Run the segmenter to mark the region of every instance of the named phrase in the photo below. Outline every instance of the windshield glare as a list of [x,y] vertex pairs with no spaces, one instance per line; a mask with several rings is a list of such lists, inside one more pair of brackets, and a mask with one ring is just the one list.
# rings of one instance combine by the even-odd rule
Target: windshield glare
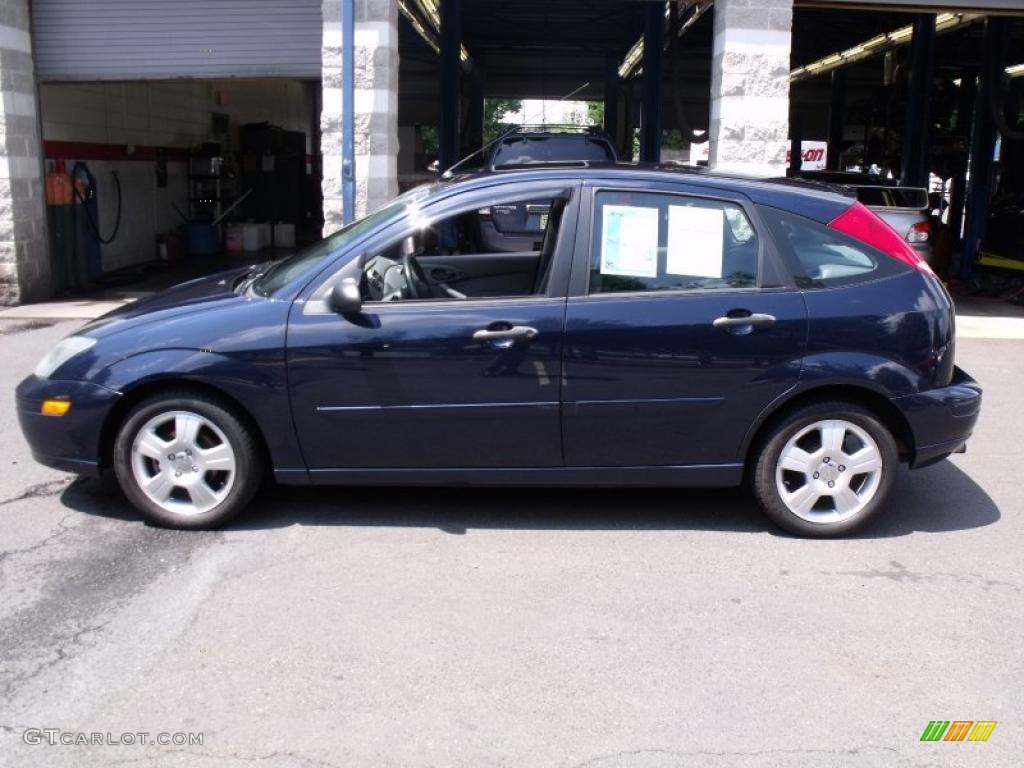
[[437,185],[424,185],[410,190],[384,206],[344,227],[340,230],[274,264],[252,284],[252,291],[258,295],[270,296],[322,260],[336,254],[374,228],[400,216],[417,211],[421,202],[434,192]]

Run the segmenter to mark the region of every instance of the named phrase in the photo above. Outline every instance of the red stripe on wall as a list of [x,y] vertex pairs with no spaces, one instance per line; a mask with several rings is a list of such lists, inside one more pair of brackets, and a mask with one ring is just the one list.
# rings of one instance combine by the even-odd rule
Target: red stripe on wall
[[[122,145],[87,142],[57,141],[47,140],[43,142],[46,159],[129,161],[155,161],[158,147],[142,145],[132,145],[129,153],[129,145]],[[188,162],[189,149],[180,147],[166,147],[168,162]],[[313,154],[305,154],[306,164],[313,163]]]
[[[156,160],[158,147],[142,145],[124,145],[87,142],[53,141],[48,140],[43,142],[46,159],[126,161],[143,161],[152,162]],[[165,147],[167,162],[188,162],[189,149],[180,147]]]

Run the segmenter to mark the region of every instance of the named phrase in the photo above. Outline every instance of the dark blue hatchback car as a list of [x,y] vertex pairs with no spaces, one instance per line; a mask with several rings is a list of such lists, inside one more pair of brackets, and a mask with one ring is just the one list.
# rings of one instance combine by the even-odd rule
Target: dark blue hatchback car
[[[730,486],[747,479],[768,516],[790,532],[827,537],[851,531],[884,506],[900,461],[919,468],[963,448],[979,415],[981,388],[954,364],[954,311],[944,287],[897,233],[854,200],[823,188],[644,167],[582,164],[486,172],[418,188],[304,251],[264,268],[234,271],[184,284],[91,322],[53,349],[16,391],[21,425],[38,461],[85,475],[113,468],[125,493],[149,520],[185,529],[219,525],[246,507],[270,469],[278,482],[298,484],[408,484]],[[491,250],[481,237],[480,219],[496,206],[547,200],[542,236],[523,251]]]

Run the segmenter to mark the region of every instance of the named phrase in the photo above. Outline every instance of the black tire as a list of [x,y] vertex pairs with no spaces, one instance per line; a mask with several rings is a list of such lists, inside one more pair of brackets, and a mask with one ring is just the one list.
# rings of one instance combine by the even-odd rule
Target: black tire
[[[755,455],[750,480],[753,491],[767,516],[780,527],[787,531],[804,537],[827,538],[842,536],[858,530],[885,505],[896,476],[899,460],[895,439],[888,429],[873,412],[861,406],[845,401],[828,401],[807,405],[784,416],[773,425],[763,439]],[[873,496],[861,509],[848,518],[833,522],[813,522],[805,519],[790,509],[783,500],[776,483],[776,472],[783,449],[792,438],[808,427],[822,420],[844,420],[864,430],[876,443],[881,461],[881,470]]]
[[[208,394],[186,389],[178,389],[159,393],[140,401],[128,414],[119,428],[113,449],[113,464],[118,483],[126,496],[148,521],[163,527],[182,529],[205,529],[219,527],[244,510],[262,485],[265,463],[260,443],[252,429],[230,404]],[[183,514],[168,510],[152,500],[140,487],[133,470],[133,443],[142,427],[159,415],[170,411],[181,411],[196,414],[212,423],[223,434],[234,453],[233,481],[225,496],[208,510],[192,514]]]

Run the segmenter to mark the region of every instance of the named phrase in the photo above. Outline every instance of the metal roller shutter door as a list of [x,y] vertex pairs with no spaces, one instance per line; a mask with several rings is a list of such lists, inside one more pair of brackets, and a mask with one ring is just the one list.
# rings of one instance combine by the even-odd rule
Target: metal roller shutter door
[[278,76],[319,78],[321,73],[321,0],[33,0],[31,5],[37,76],[44,81],[163,79],[182,77]]

